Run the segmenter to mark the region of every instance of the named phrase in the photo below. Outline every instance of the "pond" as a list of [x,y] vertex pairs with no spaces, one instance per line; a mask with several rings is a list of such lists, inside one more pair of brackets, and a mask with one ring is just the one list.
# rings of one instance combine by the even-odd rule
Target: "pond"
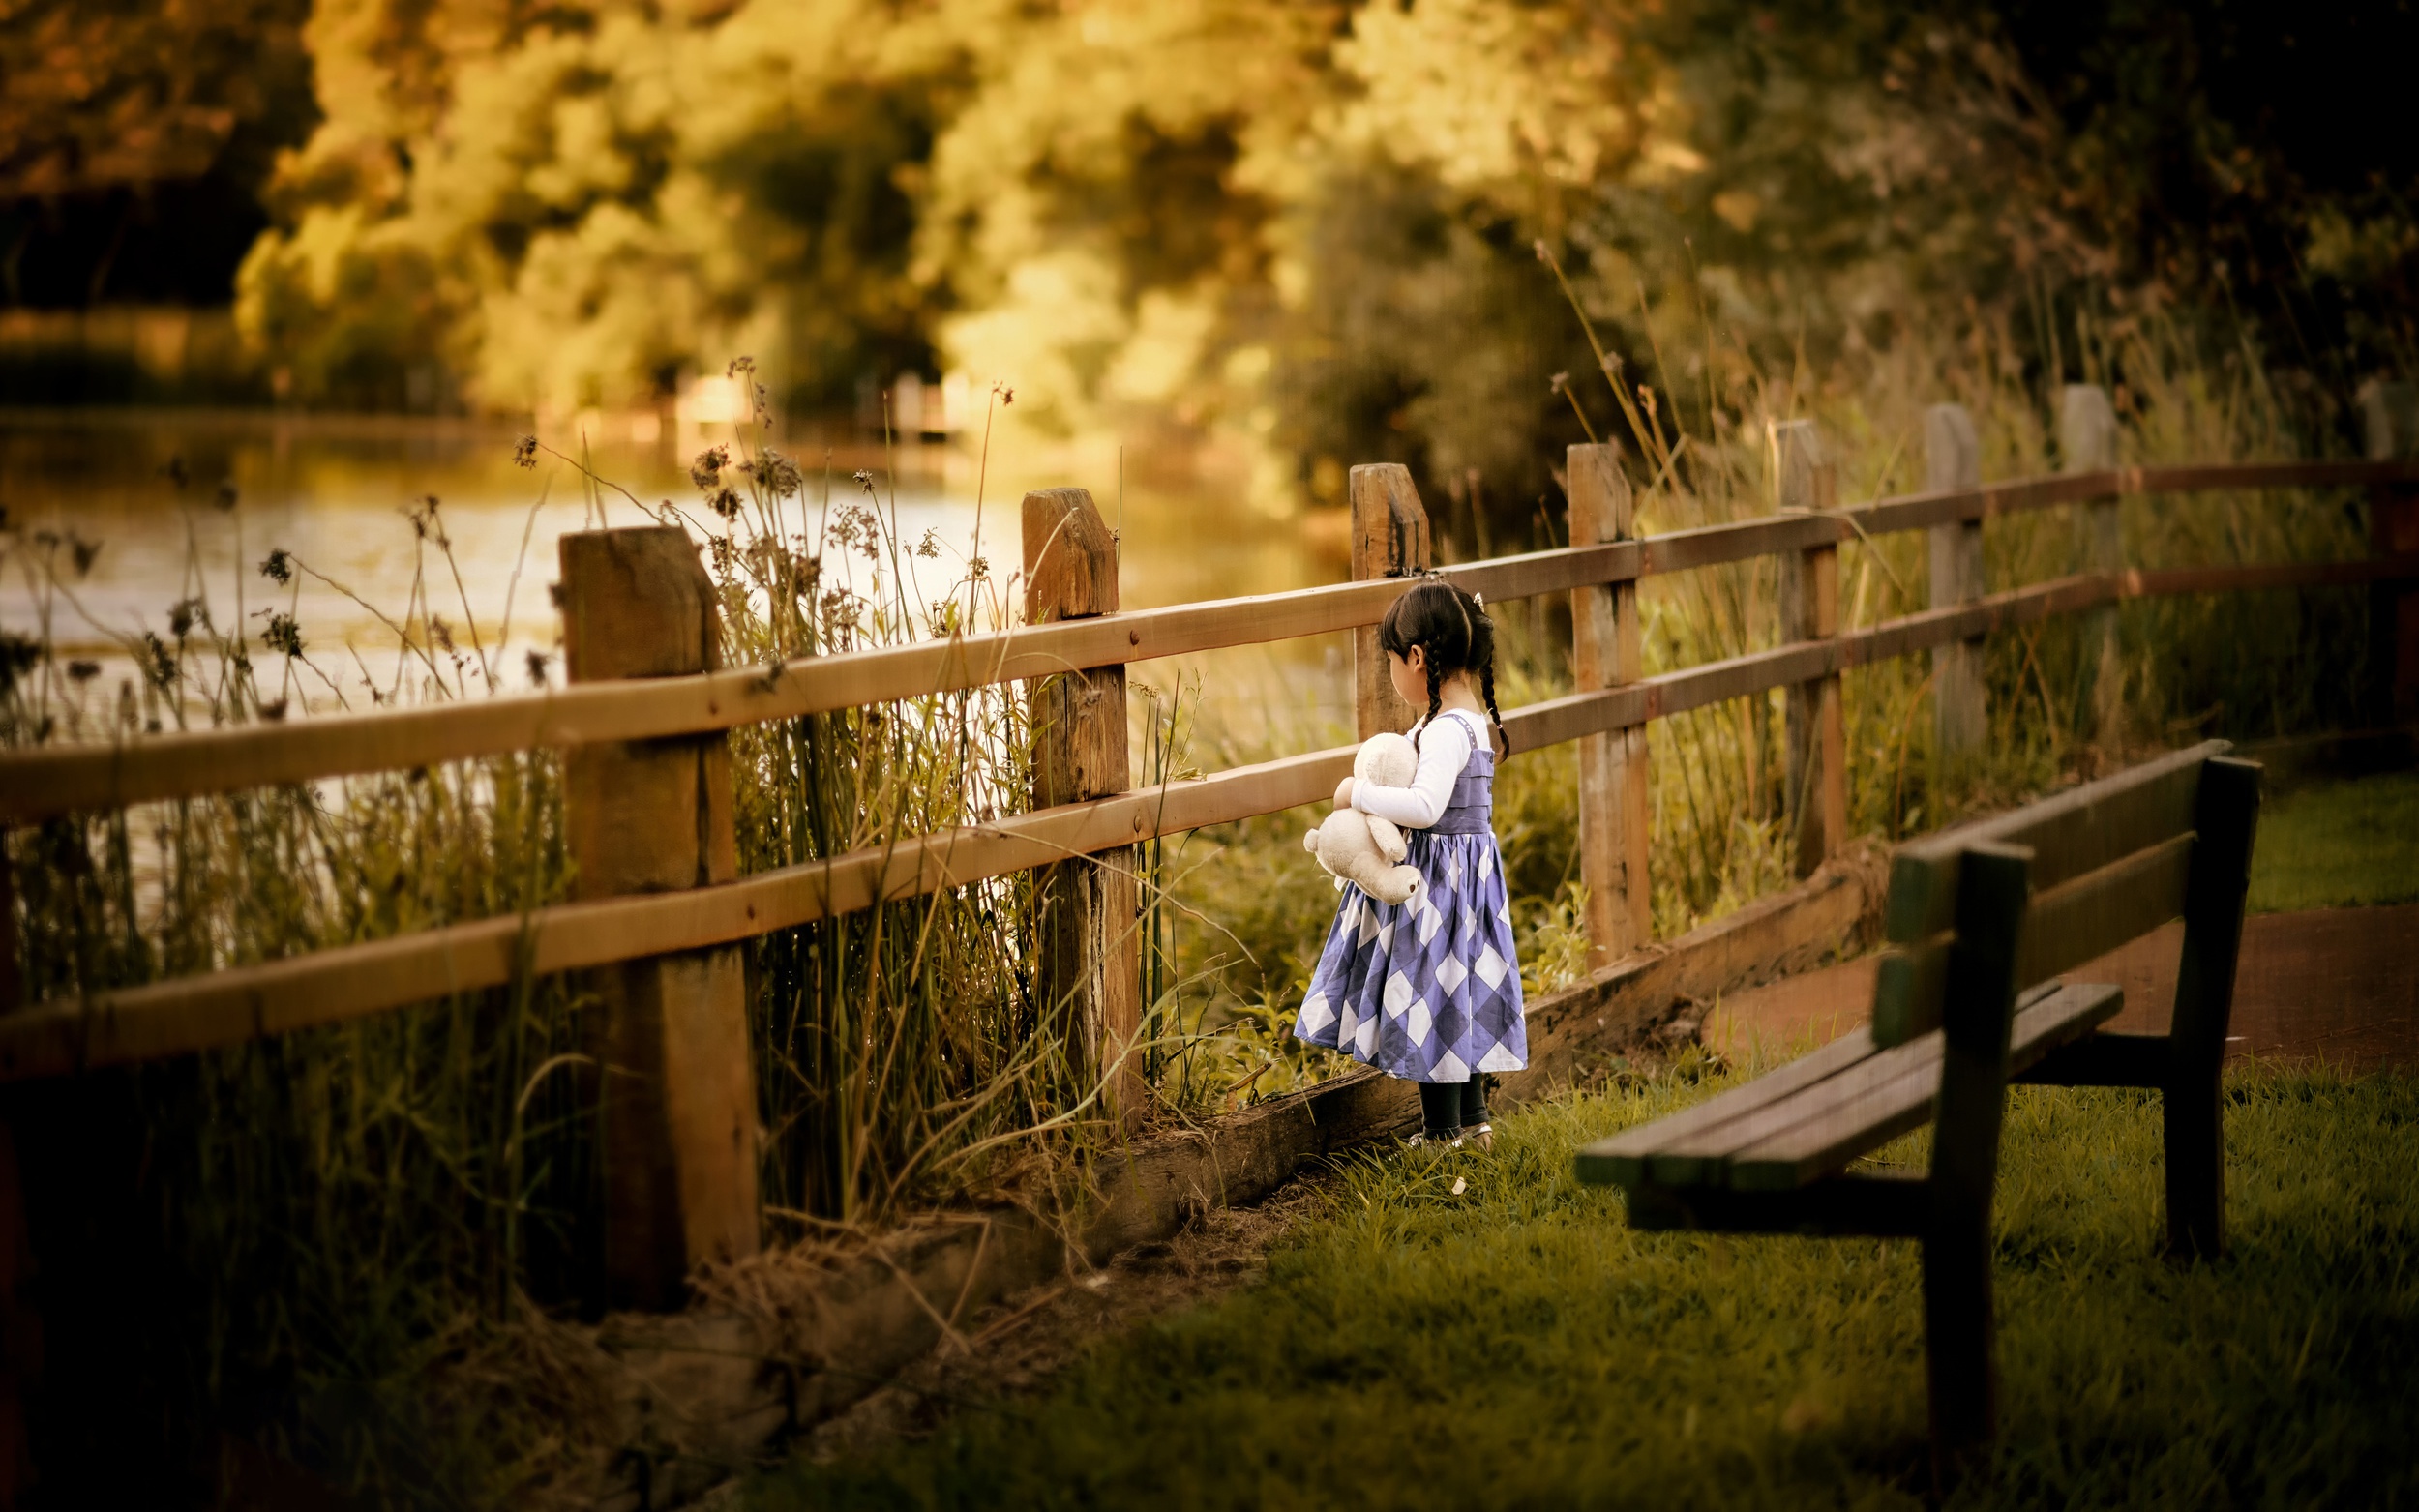
[[[470,627],[499,688],[530,687],[529,653],[552,654],[559,632],[548,595],[562,533],[645,520],[636,502],[553,456],[525,470],[513,461],[521,427],[478,420],[223,411],[0,410],[0,509],[15,537],[0,575],[0,628],[50,637],[62,657],[100,663],[105,690],[133,670],[124,646],[146,630],[165,636],[172,606],[199,597],[222,627],[242,621],[255,646],[269,611],[292,612],[323,680],[301,676],[293,692],[311,711],[368,707],[367,687],[392,683],[401,650],[389,622],[414,619],[415,593],[467,652]],[[932,530],[944,548],[937,576],[954,578],[976,544],[1003,577],[1018,562],[1018,500],[1028,488],[1085,485],[1121,538],[1120,591],[1128,608],[1298,587],[1347,577],[1339,529],[1316,529],[1250,508],[1240,470],[1209,457],[1169,452],[1147,460],[1110,447],[996,447],[987,461],[969,440],[900,447],[806,433],[775,440],[807,469],[807,530],[822,512],[826,482],[834,507],[859,496],[851,477],[866,469],[910,542]],[[1237,705],[1340,715],[1348,703],[1343,637],[1190,658],[1184,667],[1241,697]],[[702,517],[685,466],[691,449],[730,438],[719,427],[642,441],[622,427],[607,441],[542,433],[541,440],[650,504],[669,499]],[[432,495],[452,558],[417,537],[409,512]],[[287,588],[264,579],[258,565],[280,548],[308,569]],[[1179,668],[1144,666],[1136,675],[1167,685]],[[464,666],[465,691],[476,692],[482,673],[476,657]],[[75,571],[78,542],[90,565]]]

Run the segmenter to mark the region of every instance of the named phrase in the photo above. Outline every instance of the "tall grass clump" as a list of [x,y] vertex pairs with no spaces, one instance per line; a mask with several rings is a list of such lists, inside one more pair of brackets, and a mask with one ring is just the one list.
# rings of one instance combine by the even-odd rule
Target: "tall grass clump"
[[[1880,662],[1843,677],[1851,833],[1892,842],[2186,740],[2327,727],[2355,720],[2367,611],[2359,589],[2215,594],[2132,603],[2121,609],[2126,724],[2111,732],[2090,728],[2078,627],[2071,617],[2006,631],[1986,642],[1989,734],[1981,756],[1951,765],[1934,750],[1928,658]],[[1845,505],[1924,487],[1923,411],[1936,401],[1963,403],[1979,429],[1986,480],[2057,472],[2056,391],[2008,323],[1976,313],[1957,341],[1902,341],[1817,367],[1799,351],[1767,358],[1729,339],[1701,311],[1686,330],[1647,322],[1652,368],[1634,371],[1607,359],[1605,384],[1562,380],[1569,401],[1621,445],[1642,533],[1683,530],[1769,515],[1775,507],[1768,427],[1773,420],[1814,418]],[[1196,1063],[1216,1066],[1212,1101],[1234,1104],[1331,1074],[1336,1057],[1306,1054],[1284,1035],[1323,941],[1333,894],[1298,841],[1316,815],[1304,811],[1224,826],[1181,842],[1167,885],[1185,904],[1175,933]],[[2085,305],[2050,317],[2055,370],[2106,386],[2115,400],[2125,464],[2325,456],[2339,449],[2335,412],[2306,388],[2274,376],[2247,341],[2179,316],[2117,317]],[[1791,883],[1783,694],[1777,692],[1660,719],[1648,727],[1653,777],[1652,907],[1657,937],[1669,938]],[[1496,814],[1531,992],[1572,981],[1586,962],[1575,848],[1575,754],[1569,746],[1517,753],[1498,769]],[[2128,563],[2143,567],[2337,559],[2364,554],[2357,506],[2341,493],[2264,493],[2126,499],[2121,514]],[[1778,561],[1769,559],[1647,579],[1640,590],[1650,676],[1780,644]],[[1851,542],[1840,549],[1840,621],[1858,627],[1928,608],[1926,541],[1920,533]],[[1568,692],[1568,622],[1559,602],[1498,606],[1507,707]],[[1986,529],[1986,591],[1997,592],[2077,571],[2076,511],[1992,519]],[[1285,719],[1273,707],[1226,723],[1213,697],[1203,713],[1203,764],[1231,765],[1350,740],[1341,723]],[[1563,544],[1550,508],[1541,507],[1528,546]],[[1481,550],[1522,544],[1488,540],[1475,497],[1462,494]]]
[[[549,1326],[591,1306],[600,1260],[593,1003],[576,979],[524,977],[504,988],[163,1063],[11,1089],[52,1320],[42,1439],[79,1494],[173,1501],[240,1498],[257,1463],[300,1465],[371,1505],[512,1504],[578,1481],[596,1448]],[[1021,875],[767,936],[747,947],[768,1241],[865,1232],[908,1205],[1044,1181],[1101,1137],[1096,1074],[1072,1058],[1070,1025],[1027,964],[1035,891]],[[557,758],[544,752],[61,817],[7,837],[27,1001],[48,1001],[540,907],[570,896]],[[76,588],[102,547],[53,532],[0,532],[0,568],[25,576],[38,616],[0,646],[0,740],[15,748],[306,717],[312,708],[473,698],[504,682],[502,627],[481,627],[461,596],[439,506],[426,499],[410,511],[421,570],[403,610],[373,612],[393,640],[384,651],[325,644],[296,617],[297,587],[321,568],[274,545],[244,583],[205,583],[196,549],[159,627],[108,627],[125,672],[107,698],[101,665],[55,656],[51,625],[81,610]],[[1005,625],[1015,599],[974,545],[906,539],[872,475],[817,476],[748,432],[696,460],[694,503],[644,505],[579,461],[527,439],[518,460],[575,469],[594,521],[630,507],[698,537],[722,608],[726,663],[777,668],[790,660]],[[1019,689],[1004,686],[734,730],[734,804],[744,871],[796,865],[1013,812],[1028,804],[1031,737]],[[179,499],[191,536],[241,529],[241,515]],[[131,1403],[150,1451],[117,1455]],[[549,656],[530,651],[525,674],[543,686]]]
[[[749,946],[768,1214],[806,1232],[882,1221],[902,1204],[1012,1182],[1047,1151],[1037,1133],[1063,1135],[1053,1150],[1098,1130],[1097,1069],[1083,1065],[1069,1006],[1034,980],[1026,953],[1040,904],[1030,874],[1015,874],[762,937]],[[705,518],[680,514],[702,537],[723,608],[728,660],[773,669],[792,659],[1005,627],[1015,618],[1017,586],[986,558],[979,503],[974,538],[963,549],[931,531],[910,542],[871,473],[814,475],[743,430],[734,448],[708,451],[694,468]],[[994,818],[1029,806],[1033,734],[1019,686],[995,686],[742,727],[732,732],[742,872],[793,866]],[[1014,523],[993,522],[994,542],[1014,548]]]
[[[1595,408],[1623,447],[1644,533],[1684,529],[1767,515],[1776,507],[1768,427],[1780,419],[1816,420],[1843,505],[1923,488],[1924,409],[1942,400],[1964,404],[1979,430],[1986,480],[2057,472],[2055,374],[2105,385],[2115,400],[2124,464],[2314,457],[2340,451],[2335,408],[2271,373],[2248,341],[2224,326],[2172,314],[2118,316],[2086,303],[2051,314],[2050,363],[2031,362],[2007,321],[1970,311],[1961,340],[1935,342],[1912,336],[1816,367],[1800,351],[1762,356],[1724,335],[1701,309],[1686,330],[1645,323],[1654,369],[1636,372],[1608,358],[1605,385],[1570,383],[1572,402]],[[2135,602],[2121,609],[2125,719],[2117,730],[2091,728],[2077,618],[2072,615],[1990,637],[1985,661],[1991,731],[1981,756],[1949,768],[1933,749],[1928,658],[1907,658],[1858,668],[1843,677],[1851,831],[1892,841],[2187,739],[2325,727],[2357,718],[2366,606],[2358,589],[2217,594]],[[1777,692],[1660,720],[1648,727],[1655,773],[1654,917],[1664,937],[1787,883],[1784,697]],[[2127,563],[2143,568],[2336,559],[2365,554],[2356,502],[2338,492],[2129,497],[2121,511]],[[1647,578],[1641,590],[1649,675],[1780,644],[1777,560]],[[1922,533],[1848,542],[1840,550],[1840,624],[1849,629],[1929,608]],[[1985,529],[1986,591],[1997,592],[2078,571],[2076,509],[1991,519]],[[1572,290],[1573,313],[1588,324],[1587,302]]]
[[[9,1110],[40,1261],[47,1349],[35,1412],[44,1471],[61,1495],[211,1501],[235,1494],[248,1455],[320,1467],[343,1483],[444,1498],[551,1469],[543,1434],[491,1392],[464,1389],[448,1402],[418,1387],[431,1371],[477,1379],[481,1323],[509,1324],[525,1297],[576,1294],[583,1278],[591,1161],[585,1107],[566,1070],[580,1058],[582,999],[563,981],[525,979],[509,988],[163,1063],[10,1088]],[[7,835],[25,998],[53,1000],[531,908],[564,898],[567,884],[555,758],[540,752],[313,786],[291,786],[55,818]],[[0,743],[131,740],[166,728],[235,726],[290,717],[316,687],[343,699],[324,651],[294,619],[292,590],[314,565],[274,548],[261,563],[268,608],[246,613],[243,585],[210,584],[193,564],[160,629],[116,632],[128,671],[105,699],[100,664],[53,657],[48,633],[60,615],[82,614],[75,588],[101,548],[67,536],[16,530],[0,536],[0,569],[22,572],[38,609],[37,633],[9,632],[0,689]],[[427,500],[412,512],[422,570],[388,675],[355,685],[377,703],[457,698],[496,671],[433,609],[425,588],[449,552],[438,507]],[[190,532],[237,529],[180,501]],[[471,1431],[490,1412],[501,1431]]]

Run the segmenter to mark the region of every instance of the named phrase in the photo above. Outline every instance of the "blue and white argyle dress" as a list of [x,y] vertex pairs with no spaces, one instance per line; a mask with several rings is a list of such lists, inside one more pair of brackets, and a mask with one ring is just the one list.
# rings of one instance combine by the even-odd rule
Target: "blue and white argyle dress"
[[1527,1063],[1524,1008],[1501,853],[1491,827],[1492,746],[1481,722],[1472,719],[1474,750],[1438,822],[1428,830],[1407,829],[1408,861],[1425,879],[1421,892],[1403,905],[1386,904],[1348,882],[1294,1027],[1298,1038],[1340,1052],[1396,1077],[1419,1082],[1464,1082],[1477,1073],[1523,1069]]

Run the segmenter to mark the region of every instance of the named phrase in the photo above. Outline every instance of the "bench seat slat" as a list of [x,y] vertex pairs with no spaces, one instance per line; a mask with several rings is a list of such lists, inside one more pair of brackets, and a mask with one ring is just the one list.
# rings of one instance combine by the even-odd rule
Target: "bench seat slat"
[[1872,1054],[1875,1049],[1866,1028],[1860,1027],[1803,1057],[1694,1106],[1582,1148],[1575,1163],[1579,1178],[1589,1183],[1633,1185],[1644,1178],[1644,1160],[1669,1140],[1687,1137],[1746,1114],[1823,1080]]
[[[1792,1106],[1804,1105],[1807,1116],[1790,1128],[1736,1152],[1727,1163],[1728,1183],[1738,1190],[1787,1190],[1822,1177],[1928,1119],[1939,1090],[1939,1032],[1935,1031],[1918,1043],[1933,1047],[1928,1062],[1850,1102],[1829,1100],[1817,1095],[1792,1100]],[[2010,1070],[2019,1073],[2065,1045],[2081,1038],[2122,1009],[2122,989],[2107,984],[2076,984],[2064,987],[2017,1013],[2011,1034]]]
[[1943,1045],[1938,1035],[1926,1038],[1879,1052],[1802,1090],[1740,1116],[1687,1136],[1666,1140],[1647,1157],[1645,1179],[1668,1187],[1723,1186],[1723,1165],[1735,1154],[1834,1109],[1852,1109],[1906,1077],[1926,1077],[1937,1085]]
[[[1692,1107],[1581,1148],[1576,1161],[1577,1175],[1584,1183],[1636,1185],[1648,1179],[1647,1161],[1658,1154],[1708,1137],[1721,1128],[1856,1067],[1878,1053],[1867,1033],[1859,1028],[1786,1065]],[[2018,1013],[2060,990],[2060,985],[2050,982],[2018,995]]]

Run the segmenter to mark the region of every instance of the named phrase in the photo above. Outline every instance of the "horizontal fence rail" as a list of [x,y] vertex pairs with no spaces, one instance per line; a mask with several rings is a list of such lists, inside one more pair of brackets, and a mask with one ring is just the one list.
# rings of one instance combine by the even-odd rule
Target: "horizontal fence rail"
[[[605,683],[420,708],[156,736],[105,747],[66,746],[0,753],[0,823],[24,823],[75,812],[543,749],[699,733],[1089,668],[1373,626],[1405,584],[1381,578],[1279,593],[1117,613],[934,641],[691,675]],[[1785,514],[1636,540],[1543,551],[1446,568],[1444,577],[1497,601],[1620,583],[1890,534],[1971,522],[2114,496],[2419,484],[2419,462],[2328,461],[2113,468],[1889,498],[1850,509]],[[2290,581],[2373,581],[2356,577]]]
[[[1324,801],[1351,767],[1356,748],[1344,746],[925,836],[697,890],[574,903],[70,1000],[50,1000],[0,1019],[0,1082],[185,1054],[505,984],[522,971],[550,974],[716,945],[1139,842]],[[2070,577],[1859,629],[1513,709],[1504,719],[1515,752],[1569,741],[2119,601],[2215,591],[2352,585],[2419,578],[2419,553],[2358,561],[2119,572]],[[1520,582],[1535,564],[1566,553],[1540,553],[1460,569],[1459,578]],[[1401,591],[1397,580],[1320,592]],[[2361,476],[2419,477],[2409,468]],[[1604,548],[1568,555],[1601,561]],[[1829,517],[1781,521],[1796,527]]]

